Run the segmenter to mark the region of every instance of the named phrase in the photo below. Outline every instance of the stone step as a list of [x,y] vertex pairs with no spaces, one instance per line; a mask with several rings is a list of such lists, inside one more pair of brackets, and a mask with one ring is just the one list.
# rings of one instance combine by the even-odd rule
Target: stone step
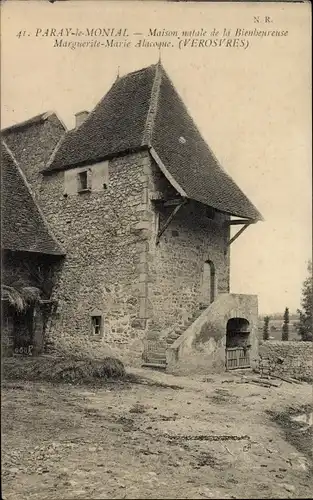
[[166,358],[165,349],[164,352],[154,353],[156,352],[150,353],[146,353],[146,358],[149,359],[164,359]]
[[142,367],[153,369],[165,371],[167,366],[166,363],[148,362],[141,364]]
[[166,354],[166,348],[164,348],[164,349],[156,351],[146,351],[144,354],[146,359],[151,358],[165,358]]
[[149,361],[152,359],[155,360],[161,360],[161,361],[166,359],[166,351],[162,352],[164,353],[146,353],[144,359],[144,360]]
[[150,356],[146,356],[144,361],[149,362],[157,362],[161,363],[166,362],[166,357],[165,353],[161,356],[156,356],[152,354]]
[[167,337],[167,339],[175,339],[179,337],[180,337],[183,332],[179,333],[181,334],[172,334]]
[[187,330],[202,313],[204,309],[202,310],[199,309],[193,313],[189,319],[185,322],[183,326],[178,326],[174,329],[170,331],[170,333],[166,336],[166,340],[167,346],[171,345]]

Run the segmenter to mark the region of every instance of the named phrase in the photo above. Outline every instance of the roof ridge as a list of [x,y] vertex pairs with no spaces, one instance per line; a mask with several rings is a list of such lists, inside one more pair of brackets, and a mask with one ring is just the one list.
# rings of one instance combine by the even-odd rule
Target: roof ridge
[[30,185],[28,182],[26,177],[23,171],[20,167],[14,155],[11,150],[2,138],[2,143],[6,150],[9,156],[10,156],[15,167],[23,181],[25,186],[28,191],[29,195],[30,195],[35,206],[49,235],[64,256],[66,254],[65,250],[59,242],[53,233],[50,226],[45,217],[41,209],[38,204]]
[[129,72],[119,77],[118,81],[119,81],[125,78],[136,74],[147,70],[154,67],[158,65],[158,63],[153,63],[148,66]]
[[1,131],[2,134],[6,134],[16,129],[31,126],[45,121],[51,117],[51,116],[55,115],[62,125],[65,131],[68,129],[55,111],[47,111],[42,113],[41,113],[27,119],[4,128]]
[[121,81],[126,78],[130,76],[153,67],[154,66],[156,66],[156,64],[152,64],[144,68],[127,73],[126,74],[122,76],[118,76],[113,82],[110,87],[107,91],[100,99],[97,103],[88,114],[88,115],[84,121],[80,124],[80,126],[69,131],[70,133],[74,130],[76,130],[81,127],[90,120],[90,118],[94,115],[98,108],[106,99],[109,94],[118,83],[119,85]]
[[151,90],[150,100],[149,107],[147,114],[146,122],[144,128],[142,141],[141,145],[143,146],[147,145],[150,146],[151,144],[153,131],[159,102],[159,97],[162,78],[162,66],[159,61],[157,64],[149,66],[151,67],[155,66],[155,74]]
[[[121,81],[126,78],[153,67],[153,66],[157,66],[157,64],[153,64],[143,68],[124,74],[126,75],[120,76],[114,80],[111,86],[108,90],[101,98],[89,113],[85,120],[82,123],[78,128],[79,128],[84,124],[89,121],[92,116],[96,111],[100,104],[104,103],[103,102],[116,85],[120,84]],[[73,129],[71,130],[75,130],[77,129]]]
[[58,151],[62,144],[71,132],[71,130],[69,130],[63,135],[57,143],[47,163],[39,172],[39,173],[43,173],[42,174],[49,170],[49,168],[53,162]]

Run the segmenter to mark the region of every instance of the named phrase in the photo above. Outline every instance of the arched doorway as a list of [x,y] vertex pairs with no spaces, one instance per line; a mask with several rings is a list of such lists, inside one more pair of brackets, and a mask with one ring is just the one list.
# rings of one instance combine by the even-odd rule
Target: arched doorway
[[208,260],[204,262],[203,267],[201,281],[201,304],[208,305],[214,301],[215,297],[215,267],[212,261],[208,259]]
[[226,369],[246,368],[250,368],[250,326],[249,321],[244,318],[232,318],[228,320],[226,330]]

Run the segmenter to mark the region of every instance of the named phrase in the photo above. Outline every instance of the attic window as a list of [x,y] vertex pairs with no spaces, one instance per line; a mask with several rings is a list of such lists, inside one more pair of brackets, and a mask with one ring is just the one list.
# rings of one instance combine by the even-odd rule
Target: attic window
[[86,170],[78,173],[78,192],[83,192],[88,191],[90,190],[89,181],[88,171]]
[[178,139],[181,144],[185,144],[186,143],[186,139],[182,136],[180,136],[179,139]]
[[207,206],[205,209],[205,214],[206,218],[213,220],[215,217],[215,211],[213,207]]

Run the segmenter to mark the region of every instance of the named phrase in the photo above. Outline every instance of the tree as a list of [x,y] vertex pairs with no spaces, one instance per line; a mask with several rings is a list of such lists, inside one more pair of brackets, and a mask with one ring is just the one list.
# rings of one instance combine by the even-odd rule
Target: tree
[[[19,315],[24,315],[32,308],[37,305],[42,297],[42,287],[30,285],[30,280],[25,278],[27,269],[26,264],[13,267],[8,266],[4,268],[3,281],[1,284],[1,299],[6,301],[12,309]],[[38,279],[34,284],[40,285]]]
[[282,328],[282,341],[288,341],[289,337],[289,310],[286,306],[284,314],[284,322]]
[[269,320],[270,320],[269,316],[265,316],[264,318],[263,335],[263,340],[268,340],[269,338]]
[[312,261],[308,261],[308,277],[304,280],[302,290],[302,295],[301,304],[302,310],[298,309],[299,318],[299,322],[297,326],[298,333],[303,341],[312,341],[313,339],[312,330],[313,332],[312,317],[312,280]]
[[29,306],[34,306],[43,298],[49,298],[53,287],[53,272],[51,269],[45,270],[42,265],[33,266],[25,262],[23,262],[13,268],[10,266],[4,266],[3,278],[1,286],[1,294],[2,298],[7,300],[8,302],[17,312],[22,313],[26,311]]
[[20,313],[25,312],[28,307],[37,303],[40,299],[41,295],[41,291],[36,287],[29,286],[17,287],[1,284],[1,295],[2,299],[7,299],[9,303],[16,311]]

